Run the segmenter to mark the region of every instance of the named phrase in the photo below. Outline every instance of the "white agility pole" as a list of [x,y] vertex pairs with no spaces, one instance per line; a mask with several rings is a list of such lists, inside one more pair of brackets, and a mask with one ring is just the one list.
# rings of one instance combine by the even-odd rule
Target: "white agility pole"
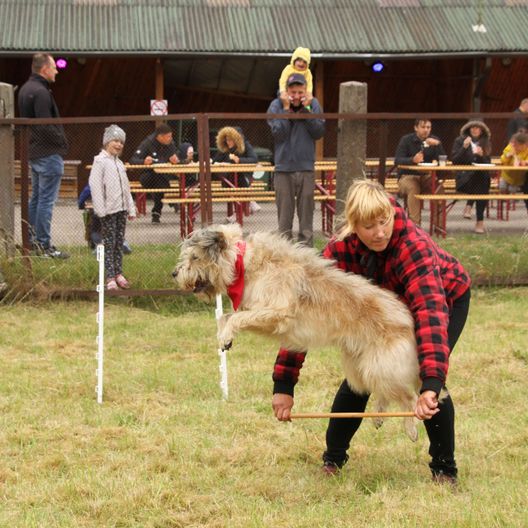
[[97,403],[101,404],[103,400],[103,370],[104,348],[104,299],[105,285],[104,252],[104,245],[100,243],[97,247],[97,260],[99,264],[99,281],[96,289],[99,295],[98,297],[99,301],[97,316],[98,330],[97,340],[98,350],[96,356],[98,362],[96,371],[97,381],[96,391],[97,395]]
[[[228,399],[228,382],[227,359],[227,355],[225,350],[218,348],[218,352],[220,359],[219,372],[220,370],[220,387],[222,391],[223,398],[226,400]],[[223,309],[222,298],[221,294],[216,294],[216,307],[215,314],[217,322],[217,328],[219,324],[219,321],[223,314]]]

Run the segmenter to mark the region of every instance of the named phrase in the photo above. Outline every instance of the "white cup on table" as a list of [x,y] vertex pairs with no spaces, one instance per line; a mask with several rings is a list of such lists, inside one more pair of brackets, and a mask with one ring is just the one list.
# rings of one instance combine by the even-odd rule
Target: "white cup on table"
[[447,164],[447,155],[439,155],[439,166],[446,166]]

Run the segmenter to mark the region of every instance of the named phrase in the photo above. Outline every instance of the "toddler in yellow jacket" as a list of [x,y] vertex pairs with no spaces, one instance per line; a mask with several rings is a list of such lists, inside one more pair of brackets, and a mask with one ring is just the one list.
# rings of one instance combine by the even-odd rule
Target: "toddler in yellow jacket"
[[306,99],[304,102],[305,106],[309,105],[313,97],[313,80],[311,72],[309,68],[311,57],[310,51],[308,48],[298,47],[293,53],[289,64],[282,71],[279,82],[280,99],[286,96],[286,83],[289,76],[294,73],[301,74],[305,77],[306,83]]
[[[528,135],[522,132],[518,132],[512,136],[510,142],[504,150],[501,156],[501,164],[505,166],[527,166],[528,172]],[[525,181],[526,173],[521,171],[509,171],[505,169],[501,171],[501,176],[499,182],[499,190],[503,193],[511,193],[519,192]]]

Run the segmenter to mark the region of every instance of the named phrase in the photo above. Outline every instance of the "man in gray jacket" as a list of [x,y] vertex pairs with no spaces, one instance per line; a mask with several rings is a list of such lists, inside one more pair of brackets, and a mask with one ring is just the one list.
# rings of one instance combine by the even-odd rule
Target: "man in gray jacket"
[[[302,119],[282,119],[276,118],[268,120],[275,143],[274,159],[275,163],[275,172],[274,181],[278,216],[279,232],[291,239],[294,214],[296,208],[299,222],[298,242],[313,247],[313,224],[315,177],[314,169],[315,155],[315,141],[323,137],[325,130],[325,120],[320,118]],[[313,98],[309,105],[305,106],[306,94],[306,80],[302,74],[293,74],[287,79],[285,95],[273,100],[268,109],[268,114],[289,114],[296,113],[305,114],[322,113],[322,109],[317,99]]]

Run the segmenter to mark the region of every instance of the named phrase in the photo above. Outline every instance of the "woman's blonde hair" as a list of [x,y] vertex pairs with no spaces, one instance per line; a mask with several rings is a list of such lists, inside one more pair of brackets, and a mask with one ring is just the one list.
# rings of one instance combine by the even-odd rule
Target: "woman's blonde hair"
[[344,213],[345,219],[345,224],[337,236],[342,239],[356,231],[356,225],[371,222],[378,218],[387,218],[394,213],[393,207],[385,190],[378,182],[366,179],[361,179],[353,183],[349,189],[346,200]]

